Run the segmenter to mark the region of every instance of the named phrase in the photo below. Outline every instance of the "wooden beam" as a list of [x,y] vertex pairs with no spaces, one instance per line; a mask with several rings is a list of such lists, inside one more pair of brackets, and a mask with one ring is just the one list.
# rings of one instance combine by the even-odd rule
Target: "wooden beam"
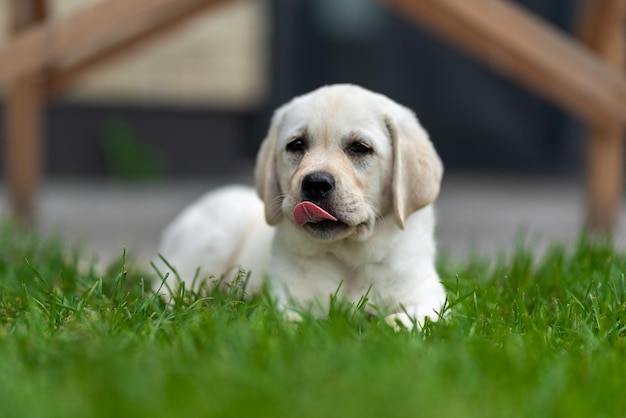
[[383,0],[406,16],[472,54],[492,68],[514,79],[540,95],[556,103],[593,124],[602,124],[612,120],[626,123],[626,78],[615,70],[607,67],[599,58],[566,35],[512,2],[503,0]]
[[[77,68],[86,60],[90,60],[102,50],[112,51],[111,45],[123,45],[125,38],[140,38],[142,33],[155,31],[155,27],[166,26],[173,16],[188,16],[193,12],[197,12],[207,7],[223,3],[228,0],[103,0],[64,19],[26,29],[8,41],[0,51],[0,84],[5,85],[25,73],[33,73],[52,68],[61,68],[69,63]],[[123,40],[116,40],[116,36]]]
[[[31,225],[35,220],[35,201],[38,189],[42,162],[41,117],[41,88],[39,76],[36,72],[22,73],[12,81],[7,88],[4,113],[4,168],[13,216],[24,225]],[[10,4],[10,32],[17,34],[44,19],[46,15],[45,1],[41,0],[13,0]]]
[[[617,226],[623,193],[624,159],[624,137],[625,133],[623,125],[617,122],[609,122],[602,124],[596,124],[590,127],[587,152],[587,212],[586,227],[591,233],[603,235],[611,234]],[[579,34],[581,40],[599,55],[607,65],[623,73],[626,67],[626,44],[625,40],[626,10],[626,0],[592,0],[585,6]]]

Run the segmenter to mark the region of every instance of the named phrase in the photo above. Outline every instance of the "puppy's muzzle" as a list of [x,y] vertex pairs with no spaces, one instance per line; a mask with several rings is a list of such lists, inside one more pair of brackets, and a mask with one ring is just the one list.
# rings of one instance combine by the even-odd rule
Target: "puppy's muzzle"
[[329,172],[314,172],[306,175],[303,179],[301,187],[303,198],[314,202],[318,202],[329,196],[335,187],[335,179]]

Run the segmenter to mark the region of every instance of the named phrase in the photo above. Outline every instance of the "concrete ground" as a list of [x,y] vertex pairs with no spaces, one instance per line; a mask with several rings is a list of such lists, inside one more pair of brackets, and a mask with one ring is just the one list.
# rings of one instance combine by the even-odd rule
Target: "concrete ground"
[[[463,175],[447,175],[437,204],[438,222],[437,236],[440,249],[456,260],[462,260],[470,254],[478,253],[488,256],[510,251],[522,236],[538,253],[552,242],[571,242],[578,236],[584,217],[584,192],[581,182],[570,179]],[[39,198],[39,225],[44,234],[58,233],[70,242],[81,247],[82,254],[106,264],[119,258],[126,247],[130,258],[146,266],[155,256],[161,230],[182,209],[206,191],[225,182],[217,180],[209,182],[192,182],[145,184],[122,184],[118,183],[53,181],[46,183]],[[618,245],[623,247],[626,242],[626,231],[623,227],[626,211],[622,211],[622,226],[615,237]],[[0,199],[1,215],[7,214],[5,193]],[[250,178],[245,176],[235,182],[251,183]]]

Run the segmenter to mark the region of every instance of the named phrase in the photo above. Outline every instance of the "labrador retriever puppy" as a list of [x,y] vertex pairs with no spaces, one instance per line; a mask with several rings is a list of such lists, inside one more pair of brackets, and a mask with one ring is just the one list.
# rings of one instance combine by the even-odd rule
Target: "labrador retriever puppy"
[[373,305],[393,313],[386,318],[392,326],[421,324],[425,318],[437,320],[447,298],[435,268],[434,214],[432,204],[438,195],[443,171],[442,164],[427,134],[411,111],[386,97],[354,85],[331,85],[298,97],[276,110],[257,157],[255,172],[256,190],[242,186],[231,186],[209,193],[184,211],[164,232],[160,252],[178,271],[183,280],[191,280],[197,267],[218,275],[236,264],[251,271],[248,291],[258,290],[265,276],[280,306],[290,313],[296,307],[327,306],[330,295],[337,293],[355,301],[370,290],[369,297]]

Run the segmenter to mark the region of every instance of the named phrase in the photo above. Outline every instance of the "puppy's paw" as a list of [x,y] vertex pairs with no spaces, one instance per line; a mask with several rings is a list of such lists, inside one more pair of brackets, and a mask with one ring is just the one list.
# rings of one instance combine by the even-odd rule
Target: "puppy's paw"
[[423,309],[413,307],[411,308],[407,308],[402,312],[389,315],[385,318],[385,322],[394,329],[394,331],[399,332],[404,329],[411,332],[416,326],[418,330],[422,330],[427,318],[431,322],[436,322],[440,317],[437,311],[430,307]]
[[289,309],[283,312],[283,317],[286,321],[294,323],[300,323],[304,320],[301,314],[293,310]]
[[395,313],[385,317],[385,321],[387,325],[391,326],[395,332],[400,332],[403,330],[411,331],[416,324],[421,328],[420,324],[415,321],[412,317],[405,313]]

